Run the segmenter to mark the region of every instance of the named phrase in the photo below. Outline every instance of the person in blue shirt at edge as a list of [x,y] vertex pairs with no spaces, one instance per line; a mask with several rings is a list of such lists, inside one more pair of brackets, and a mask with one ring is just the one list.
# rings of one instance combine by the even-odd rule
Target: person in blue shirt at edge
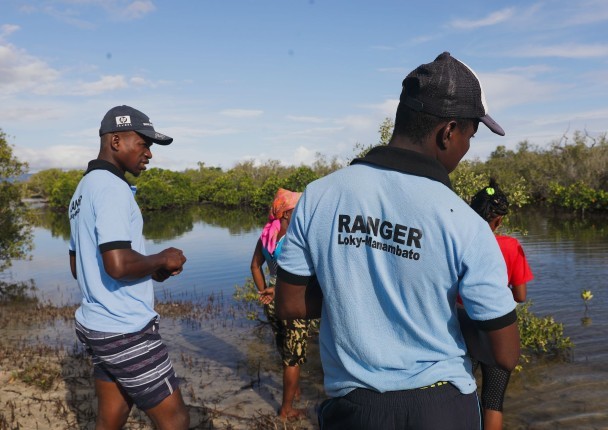
[[126,171],[138,177],[152,158],[151,144],[169,145],[174,139],[155,131],[148,117],[134,108],[124,105],[111,108],[102,119],[100,130],[100,149],[97,159],[91,161],[70,202],[69,213],[71,231],[69,251],[69,259],[72,275],[77,280],[83,296],[82,302],[75,315],[76,334],[92,358],[98,409],[95,429],[119,429],[123,427],[134,404],[146,413],[159,430],[186,430],[189,426],[189,414],[179,389],[178,381],[166,348],[159,334],[159,316],[154,310],[153,279],[160,282],[180,273],[186,260],[181,249],[168,248],[156,254],[146,255],[142,233],[143,219],[132,188],[125,177]]
[[481,429],[483,424],[471,365],[457,319],[456,297],[459,292],[468,315],[489,335],[497,365],[512,371],[519,359],[519,336],[513,296],[506,287],[507,275],[504,260],[489,225],[451,190],[449,177],[469,148],[480,121],[496,134],[504,135],[503,129],[488,115],[484,94],[475,72],[445,51],[431,63],[421,65],[409,73],[403,82],[392,138],[387,146],[378,146],[346,167],[308,185],[294,211],[279,261],[275,301],[279,319],[321,317],[320,348],[327,399],[318,407],[319,428],[328,429]]

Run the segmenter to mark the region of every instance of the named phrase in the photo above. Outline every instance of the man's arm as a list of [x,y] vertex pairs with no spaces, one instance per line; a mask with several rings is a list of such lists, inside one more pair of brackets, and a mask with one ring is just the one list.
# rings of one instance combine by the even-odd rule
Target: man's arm
[[76,264],[76,260],[75,255],[70,252],[69,257],[70,268],[72,275],[74,279],[77,279]]
[[494,358],[498,366],[505,369],[505,370],[512,371],[518,363],[520,355],[520,339],[517,321],[503,328],[487,331],[488,336],[491,345]]
[[102,253],[102,257],[105,271],[113,278],[119,280],[136,280],[147,276],[152,275],[155,280],[162,281],[181,272],[186,259],[181,250],[174,248],[167,248],[159,253],[147,256],[141,254],[129,248],[112,249]]
[[[323,295],[319,284],[316,277],[310,277],[306,283],[306,278],[293,276],[279,268],[275,293],[275,304],[277,317],[281,319],[309,319],[320,318],[321,314]],[[290,283],[286,278],[291,279],[301,278],[305,283]]]

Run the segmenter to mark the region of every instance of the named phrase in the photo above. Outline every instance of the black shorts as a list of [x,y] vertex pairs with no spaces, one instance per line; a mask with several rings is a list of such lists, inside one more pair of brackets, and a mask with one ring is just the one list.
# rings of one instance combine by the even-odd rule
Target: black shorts
[[356,389],[344,396],[327,400],[322,403],[318,413],[320,430],[408,430],[482,430],[482,419],[476,392],[464,395],[454,386],[449,383],[441,383],[441,385],[431,388],[396,391],[382,393],[365,389]]

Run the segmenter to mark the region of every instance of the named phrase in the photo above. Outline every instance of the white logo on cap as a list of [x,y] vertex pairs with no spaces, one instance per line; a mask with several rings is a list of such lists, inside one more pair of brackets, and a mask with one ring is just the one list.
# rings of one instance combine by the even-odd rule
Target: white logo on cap
[[116,121],[116,125],[120,127],[121,126],[130,126],[131,124],[131,120],[129,115],[122,115],[124,116],[119,116],[115,117]]

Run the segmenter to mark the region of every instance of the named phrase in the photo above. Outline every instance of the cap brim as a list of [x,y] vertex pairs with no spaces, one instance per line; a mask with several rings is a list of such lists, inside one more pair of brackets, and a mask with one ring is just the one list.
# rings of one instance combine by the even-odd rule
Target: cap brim
[[168,145],[173,142],[173,138],[170,137],[152,130],[135,130],[137,133],[142,135],[156,143],[160,145]]
[[478,119],[482,122],[493,132],[499,135],[504,137],[505,133],[501,126],[492,119],[489,115],[486,115]]

